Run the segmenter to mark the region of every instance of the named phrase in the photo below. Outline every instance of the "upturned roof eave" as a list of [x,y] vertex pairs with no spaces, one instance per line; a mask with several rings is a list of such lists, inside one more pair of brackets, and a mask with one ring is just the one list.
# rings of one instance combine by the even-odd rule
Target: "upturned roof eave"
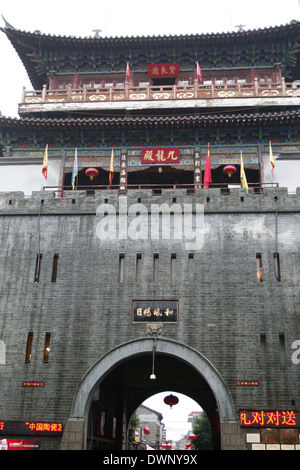
[[25,68],[34,89],[41,89],[44,83],[47,83],[47,76],[43,73],[38,71],[34,56],[42,48],[62,48],[66,49],[83,48],[89,48],[90,50],[105,49],[109,48],[128,49],[141,46],[146,47],[150,45],[160,47],[166,44],[172,46],[180,46],[180,44],[187,46],[191,46],[196,43],[201,46],[208,45],[216,45],[232,44],[236,42],[266,40],[271,37],[278,39],[280,37],[300,34],[300,22],[294,21],[286,25],[277,26],[253,30],[222,33],[211,33],[179,35],[149,36],[94,37],[58,36],[42,33],[39,31],[29,32],[15,28],[3,18],[5,23],[5,27],[0,27],[0,29],[7,37],[14,48]]
[[92,43],[96,45],[108,43],[129,42],[137,41],[142,42],[152,41],[162,42],[160,41],[196,40],[208,40],[212,41],[220,39],[222,40],[227,39],[239,40],[247,37],[254,38],[258,36],[264,37],[267,35],[273,35],[278,36],[278,33],[285,34],[285,33],[289,34],[293,30],[294,30],[299,32],[300,22],[293,19],[290,23],[261,28],[244,30],[245,31],[236,31],[186,34],[174,35],[158,35],[136,36],[123,36],[85,37],[46,34],[39,31],[31,32],[15,28],[5,20],[5,27],[0,27],[3,32],[11,37],[16,35],[20,37],[22,36],[32,40],[40,41],[40,39],[59,42],[63,42]]
[[105,126],[126,126],[128,127],[137,125],[144,126],[155,124],[166,125],[195,124],[193,125],[234,123],[240,125],[247,122],[282,122],[285,120],[295,119],[300,120],[300,109],[285,111],[245,112],[236,112],[230,113],[226,112],[220,113],[214,113],[207,115],[158,116],[138,117],[139,116],[107,117],[80,117],[66,118],[62,117],[52,118],[46,118],[32,117],[20,118],[0,117],[0,128],[22,129],[26,128],[31,129],[43,129],[47,130],[59,127],[79,127],[77,128],[96,126],[94,127]]

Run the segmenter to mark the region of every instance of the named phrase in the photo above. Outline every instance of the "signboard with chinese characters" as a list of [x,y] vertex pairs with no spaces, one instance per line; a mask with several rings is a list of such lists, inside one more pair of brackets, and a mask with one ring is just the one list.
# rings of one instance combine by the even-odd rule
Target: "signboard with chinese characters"
[[26,422],[18,421],[7,421],[3,420],[5,421],[0,421],[0,435],[29,435],[52,436],[58,436],[62,434],[63,430],[63,425],[61,422],[41,421],[30,421]]
[[132,303],[132,323],[151,322],[162,322],[177,323],[179,318],[179,304],[177,300],[134,300]]
[[259,381],[255,380],[240,380],[236,381],[236,386],[246,387],[251,386],[259,386]]
[[120,160],[120,183],[119,194],[126,194],[127,190],[127,154],[125,150],[122,150]]
[[246,427],[265,428],[283,428],[300,427],[300,412],[292,410],[244,410],[240,412],[240,425]]
[[180,148],[176,147],[161,147],[157,148],[141,148],[141,164],[157,164],[161,165],[166,164],[180,164]]
[[148,76],[151,77],[174,77],[179,76],[179,63],[157,63],[155,64],[148,64]]
[[40,448],[40,444],[41,444],[39,440],[27,439],[0,439],[0,450],[39,450]]
[[195,150],[194,157],[194,180],[195,188],[201,188],[201,156],[199,150]]
[[22,381],[22,386],[25,387],[44,387],[45,383],[42,381],[24,381],[23,383]]

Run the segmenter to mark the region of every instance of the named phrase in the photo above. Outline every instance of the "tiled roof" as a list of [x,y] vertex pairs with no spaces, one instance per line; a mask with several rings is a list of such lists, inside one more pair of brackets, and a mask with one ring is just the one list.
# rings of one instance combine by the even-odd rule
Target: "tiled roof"
[[251,30],[211,33],[188,34],[174,35],[140,36],[89,37],[64,36],[45,34],[40,31],[29,32],[15,28],[4,19],[5,23],[5,27],[0,27],[0,29],[11,38],[14,36],[25,37],[37,41],[41,39],[52,41],[73,43],[75,42],[79,43],[82,42],[102,45],[120,42],[145,42],[152,41],[161,42],[193,40],[214,41],[228,39],[240,40],[244,38],[249,38],[253,39],[258,38],[263,38],[267,36],[273,36],[278,38],[279,35],[291,34],[293,32],[299,33],[300,22],[294,20],[285,25],[279,25]]
[[300,115],[300,109],[293,109],[295,110],[264,112],[227,112],[206,114],[163,116],[120,116],[102,117],[98,116],[90,117],[64,117],[50,118],[30,117],[20,118],[0,117],[0,128],[8,127],[12,129],[43,129],[75,127],[104,127],[111,126],[141,127],[154,125],[168,126],[186,124],[191,125],[204,124],[217,125],[221,123],[229,123],[241,125],[249,123],[269,122],[276,122],[299,121]]
[[[268,62],[283,62],[285,66],[289,65],[293,69],[297,60],[298,49],[296,45],[300,40],[300,22],[293,21],[286,25],[277,26],[253,30],[232,32],[152,36],[101,37],[56,36],[49,34],[44,34],[39,31],[29,32],[16,29],[4,20],[6,25],[0,28],[6,35],[19,56],[27,72],[34,89],[41,89],[44,83],[47,83],[49,70],[52,66],[65,69],[65,57],[72,56],[75,50],[77,55],[86,58],[93,55],[107,55],[107,60],[110,60],[110,51],[114,50],[117,56],[119,53],[125,66],[129,56],[136,52],[147,50],[151,47],[157,50],[163,48],[172,50],[176,48],[185,50],[194,48],[199,51],[205,48],[227,48],[232,54],[236,46],[250,47],[254,44],[264,44],[270,42],[276,44],[276,53],[267,58]],[[50,55],[49,50],[55,51],[53,62],[47,62]],[[74,72],[74,65],[70,70]]]

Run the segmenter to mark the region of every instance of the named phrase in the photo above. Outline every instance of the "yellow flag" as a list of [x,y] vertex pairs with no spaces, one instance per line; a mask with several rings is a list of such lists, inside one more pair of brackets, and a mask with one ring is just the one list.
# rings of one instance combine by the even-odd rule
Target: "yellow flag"
[[240,177],[241,183],[243,188],[245,188],[247,194],[248,192],[248,185],[245,173],[243,160],[242,155],[242,151],[240,156],[241,160],[240,165]]
[[112,181],[114,177],[114,150],[112,147],[111,158],[110,164],[109,177],[109,185],[113,184],[112,183]]

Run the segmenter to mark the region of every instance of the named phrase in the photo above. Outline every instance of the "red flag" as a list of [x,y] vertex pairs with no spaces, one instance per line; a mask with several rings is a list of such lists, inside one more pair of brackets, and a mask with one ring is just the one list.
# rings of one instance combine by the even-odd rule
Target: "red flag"
[[112,183],[112,182],[114,175],[114,171],[113,167],[114,163],[114,150],[112,149],[110,165],[109,178],[109,185],[113,184]]
[[209,184],[212,182],[211,173],[210,155],[209,148],[209,143],[208,145],[207,154],[205,166],[204,177],[204,188],[209,188]]
[[270,161],[271,169],[272,179],[273,177],[273,172],[275,165],[273,155],[271,143],[271,141],[269,141],[269,147]]
[[45,148],[45,150],[43,162],[42,173],[47,181],[48,162],[48,143]]
[[126,73],[126,80],[129,81],[130,77],[130,75],[129,62],[127,62]]
[[198,60],[197,63],[197,77],[199,80],[201,84],[203,81],[202,73],[200,67]]

